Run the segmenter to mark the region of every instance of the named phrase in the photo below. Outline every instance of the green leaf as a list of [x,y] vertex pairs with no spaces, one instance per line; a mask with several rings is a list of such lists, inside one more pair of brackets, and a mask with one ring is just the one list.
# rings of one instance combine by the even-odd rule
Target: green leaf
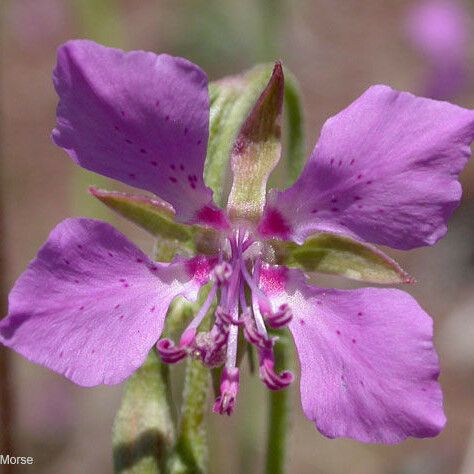
[[264,64],[256,67],[242,74],[228,77],[211,83],[209,87],[210,99],[210,133],[204,173],[205,182],[214,191],[214,201],[222,207],[226,204],[231,182],[230,157],[233,145],[244,122],[267,84],[274,65]]
[[279,161],[281,153],[281,140],[280,117],[283,103],[284,87],[284,79],[282,65],[277,62],[267,86],[258,99],[255,105],[245,121],[234,144],[231,155],[231,165],[233,173],[233,183],[228,202],[228,213],[231,218],[243,218],[250,220],[257,221],[261,215],[265,204],[266,194],[266,187],[269,176]]
[[413,283],[414,279],[407,274],[396,262],[374,246],[345,237],[327,233],[321,233],[307,239],[302,246],[292,242],[278,241],[269,241],[276,252],[277,263],[292,267],[297,267],[309,272],[317,272],[341,275],[354,280],[383,284]]
[[168,367],[160,362],[154,350],[152,349],[144,365],[133,374],[127,383],[121,405],[115,420],[113,430],[113,445],[114,473],[119,474],[155,474],[164,473],[166,458],[172,448],[175,437],[175,430],[169,406],[168,381]]

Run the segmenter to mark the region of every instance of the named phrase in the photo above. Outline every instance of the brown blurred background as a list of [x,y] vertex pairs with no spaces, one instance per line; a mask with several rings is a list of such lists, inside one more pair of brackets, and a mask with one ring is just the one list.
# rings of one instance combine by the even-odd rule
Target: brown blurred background
[[[101,217],[115,224],[146,251],[151,251],[151,239],[131,225],[121,222],[93,202],[85,191],[88,184],[104,184],[104,179],[77,170],[63,151],[51,144],[50,133],[55,121],[56,97],[50,80],[57,46],[68,39],[85,37],[126,49],[142,49],[184,56],[202,66],[213,79],[251,67],[255,62],[281,59],[299,79],[304,100],[308,152],[314,144],[325,119],[345,107],[371,84],[382,83],[421,94],[421,80],[426,65],[406,40],[403,24],[410,0],[121,0],[1,0],[1,156],[4,217],[1,242],[6,258],[6,270],[2,274],[9,289],[52,229],[61,220],[74,214]],[[470,163],[462,176],[465,193],[461,207],[452,219],[448,236],[436,246],[407,253],[391,252],[419,282],[408,290],[434,318],[436,341],[440,356],[448,424],[444,432],[436,439],[407,441],[397,446],[371,446],[347,440],[325,440],[301,413],[296,382],[293,388],[293,405],[289,473],[298,474],[474,474],[474,162]],[[111,425],[120,400],[122,386],[82,389],[58,376],[11,353],[15,454],[35,457],[35,464],[16,471],[43,474],[112,473],[111,448]],[[265,443],[265,390],[257,378],[244,377],[235,415],[230,419],[211,414],[211,473],[261,473]],[[474,107],[474,80],[471,86],[454,100],[462,106]]]

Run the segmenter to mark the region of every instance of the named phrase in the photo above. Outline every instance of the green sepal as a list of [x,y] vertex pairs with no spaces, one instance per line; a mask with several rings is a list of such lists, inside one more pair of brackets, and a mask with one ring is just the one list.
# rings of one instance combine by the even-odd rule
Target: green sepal
[[285,85],[284,83],[284,103],[283,150],[280,161],[270,177],[269,184],[269,190],[276,187],[282,189],[291,186],[299,176],[304,166],[307,156],[306,151],[304,127],[304,118],[299,85],[294,75],[284,66]]
[[107,206],[123,217],[139,226],[157,238],[155,250],[161,255],[160,261],[170,261],[173,254],[180,253],[190,256],[196,254],[215,254],[220,244],[220,237],[217,231],[197,225],[187,225],[174,222],[174,210],[168,203],[142,195],[137,195],[114,191],[109,191],[90,187],[89,192]]
[[281,154],[281,137],[280,118],[282,110],[284,93],[284,80],[283,69],[280,63],[276,63],[268,84],[257,100],[242,126],[234,144],[231,154],[231,166],[233,174],[233,182],[227,205],[227,209],[230,217],[236,219],[241,218],[252,221],[258,221],[265,205],[267,181],[271,173],[279,162]]
[[153,236],[181,242],[188,242],[192,239],[192,235],[190,226],[185,225],[174,222],[174,210],[168,203],[142,195],[136,195],[122,192],[102,190],[91,186],[88,191],[95,197],[108,207],[127,219],[133,222],[153,235]]
[[213,196],[216,203],[221,206],[225,206],[230,189],[231,182],[230,157],[233,145],[244,122],[267,84],[273,68],[273,64],[261,64],[243,74],[227,77],[209,84],[210,104],[210,133],[204,172],[205,183],[215,192]]
[[401,268],[396,262],[374,246],[345,237],[329,233],[322,233],[309,237],[302,246],[292,242],[274,240],[269,242],[275,251],[277,264],[300,268],[307,272],[317,272],[340,275],[354,280],[382,284],[414,283],[414,279]]
[[168,382],[168,367],[160,362],[154,350],[152,350],[143,366],[136,371],[127,382],[121,404],[115,419],[113,430],[113,450],[114,470],[115,474],[157,474],[165,472],[166,459],[173,446],[175,438],[175,428],[170,410],[167,390]]

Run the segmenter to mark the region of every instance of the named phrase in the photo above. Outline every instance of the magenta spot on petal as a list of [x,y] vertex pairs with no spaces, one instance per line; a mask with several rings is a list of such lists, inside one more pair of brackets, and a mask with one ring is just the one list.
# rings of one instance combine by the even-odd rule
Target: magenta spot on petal
[[336,334],[338,335],[342,335],[341,334],[340,330],[336,330]]
[[159,164],[155,161],[150,161],[150,163],[152,166],[156,166]]
[[177,178],[176,178],[172,176],[170,176],[169,179],[171,182],[176,183],[177,183]]
[[158,99],[155,103],[155,106],[158,107],[159,107],[160,103],[160,102]]
[[126,282],[126,279],[122,278],[121,279],[120,277],[119,282],[124,283],[122,282]]
[[353,165],[355,163],[355,159],[353,159],[350,161],[350,165]]
[[130,144],[134,143],[129,139],[125,139],[125,142],[129,144]]
[[288,278],[288,269],[283,266],[278,267],[270,268],[261,268],[260,282],[265,293],[269,296],[280,293],[285,290],[285,288]]
[[128,283],[124,283],[123,286],[124,288],[128,288],[129,286],[129,284]]
[[196,189],[196,185],[193,181],[190,185],[192,189]]
[[363,313],[362,312],[358,312],[358,314],[357,314],[359,317],[363,315]]
[[198,140],[196,144],[199,146],[202,142],[201,138],[200,140]]
[[360,174],[357,176],[357,180],[358,178],[359,180],[362,179],[362,174]]
[[114,128],[116,131],[120,131],[120,128],[116,125],[115,124]]
[[129,173],[129,177],[132,179],[135,179],[136,177],[137,176],[133,173]]
[[314,209],[310,212],[313,214],[314,214],[318,213],[318,209]]
[[140,151],[142,154],[146,154],[147,153],[146,149],[142,148],[141,147]]
[[185,168],[183,164],[180,164],[180,170],[183,171],[184,171]]
[[318,305],[322,305],[322,301],[320,300],[316,300],[316,304]]
[[228,229],[228,223],[224,214],[220,209],[213,208],[209,206],[203,206],[197,214],[197,219],[215,228],[222,229]]
[[361,199],[361,197],[359,196],[355,196],[353,197],[354,201],[362,200]]
[[81,283],[80,282],[78,279],[74,279],[74,282],[77,284]]
[[139,263],[143,263],[143,259],[139,258],[136,258],[136,262]]
[[154,306],[153,305],[150,309],[150,312],[153,313],[155,311],[156,307]]
[[84,310],[84,306],[80,306],[79,310]]
[[112,252],[109,251],[108,254],[109,257],[113,257],[114,256]]
[[363,205],[359,204],[357,207],[360,209],[364,208],[363,207]]
[[338,212],[339,210],[339,208],[335,207],[331,208],[331,211],[334,212]]
[[334,198],[331,199],[331,203],[337,203],[338,201],[338,199],[334,197]]
[[120,112],[122,116],[125,116],[125,114],[124,110],[121,110]]
[[186,136],[188,132],[188,128],[185,128],[184,131],[184,135]]
[[305,321],[302,319],[299,320],[299,321],[301,325],[305,325]]
[[70,261],[66,259],[64,259],[64,261],[66,265],[70,265]]
[[95,353],[95,349],[92,349],[91,352],[91,354],[94,354]]
[[114,308],[114,309],[118,309],[120,306],[120,304],[116,304]]
[[338,164],[339,168],[342,164],[342,160],[339,160]]
[[378,212],[383,214],[385,211],[384,209],[380,208],[379,207]]
[[62,351],[59,353],[59,357],[62,358],[64,354],[64,351]]
[[290,227],[282,215],[278,210],[273,208],[269,208],[265,213],[261,221],[259,228],[260,233],[264,235],[269,235],[278,236],[285,239],[290,235],[291,231]]
[[170,116],[168,114],[167,116],[166,114],[165,121],[169,121],[170,120]]
[[333,157],[330,161],[330,165],[332,166],[333,165],[335,160],[334,159]]
[[210,274],[214,267],[216,263],[216,258],[212,258],[201,256],[196,256],[186,262],[186,267],[188,275],[192,278],[203,284],[207,282]]
[[356,343],[356,339],[353,338],[352,341],[352,343],[356,344],[354,343]]
[[121,315],[119,318],[119,320],[123,320],[124,319],[124,315]]
[[361,379],[360,382],[359,382],[362,387],[364,387],[365,386],[363,381]]
[[157,271],[158,269],[158,267],[154,265],[149,268],[151,271]]
[[428,391],[427,390],[424,386],[421,390],[424,392]]
[[365,183],[368,185],[372,184],[372,182],[373,181],[369,180]]
[[79,249],[83,249],[83,246],[80,244],[78,244],[77,247]]
[[171,164],[170,167],[174,172],[176,169],[176,168],[174,164]]

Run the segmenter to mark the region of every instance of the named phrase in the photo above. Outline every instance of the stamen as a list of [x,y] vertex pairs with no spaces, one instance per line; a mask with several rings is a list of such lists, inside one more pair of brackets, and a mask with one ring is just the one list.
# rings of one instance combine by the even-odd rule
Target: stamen
[[231,265],[227,262],[223,261],[223,262],[218,263],[214,269],[214,274],[218,282],[222,284],[225,283],[230,280],[233,270]]
[[187,347],[191,345],[194,340],[196,333],[197,329],[208,312],[213,302],[217,292],[217,284],[214,284],[211,288],[205,301],[199,311],[195,317],[188,326],[183,333],[180,340],[180,346]]
[[282,304],[275,313],[269,314],[266,318],[268,322],[273,328],[278,329],[287,326],[293,317],[291,309],[287,304]]
[[278,390],[285,388],[291,384],[294,378],[292,373],[289,371],[283,371],[279,374],[274,371],[274,357],[272,349],[267,350],[261,350],[259,354],[260,364],[260,377],[267,387],[272,390]]
[[[260,310],[268,314],[272,313],[272,307],[271,303],[269,299],[262,290],[258,287],[259,271],[259,258],[255,263],[254,270],[254,274],[253,279],[250,275],[248,271],[244,260],[241,258],[241,270],[242,274],[252,293],[252,304],[255,314],[255,309],[259,310],[258,313],[260,316]],[[261,324],[257,323],[260,328],[261,325],[263,330],[264,326],[262,318]]]
[[176,363],[183,359],[187,355],[187,351],[179,346],[177,347],[171,339],[165,338],[157,341],[156,347],[161,358],[163,362],[170,364]]

